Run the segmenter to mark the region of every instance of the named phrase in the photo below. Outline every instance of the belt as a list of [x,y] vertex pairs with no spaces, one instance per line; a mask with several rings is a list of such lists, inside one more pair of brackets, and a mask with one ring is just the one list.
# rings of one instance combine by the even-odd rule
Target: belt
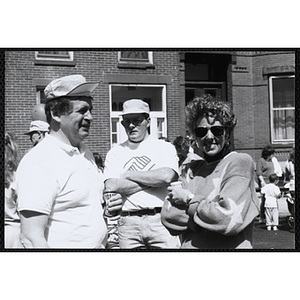
[[134,211],[123,211],[121,212],[121,216],[137,216],[150,215],[154,215],[161,212],[161,207],[157,207],[153,209],[146,209]]

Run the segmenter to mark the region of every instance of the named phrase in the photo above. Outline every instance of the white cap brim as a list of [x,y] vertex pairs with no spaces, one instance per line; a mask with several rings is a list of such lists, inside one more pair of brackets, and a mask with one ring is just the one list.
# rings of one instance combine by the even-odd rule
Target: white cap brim
[[99,84],[100,83],[89,82],[85,82],[87,83],[83,83],[75,88],[66,95],[68,96],[90,96],[90,94]]
[[121,113],[120,116],[131,114],[146,114],[150,115],[150,112],[144,111],[131,111],[129,112]]

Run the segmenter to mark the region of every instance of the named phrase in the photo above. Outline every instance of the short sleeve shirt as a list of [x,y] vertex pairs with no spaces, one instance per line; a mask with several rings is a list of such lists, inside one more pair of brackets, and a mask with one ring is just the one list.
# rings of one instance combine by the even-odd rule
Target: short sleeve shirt
[[[129,171],[146,171],[166,167],[173,169],[178,174],[178,158],[175,147],[170,143],[163,140],[159,140],[150,136],[138,145],[133,146],[127,141],[112,148],[106,156],[104,173],[105,179],[112,178],[120,178],[120,174]],[[167,187],[152,187],[136,193],[127,197],[123,207],[123,211],[131,211],[149,208],[150,209],[156,207],[162,207],[163,202],[167,194]]]
[[98,169],[94,161],[92,153],[88,150],[84,144],[80,145],[80,150],[64,143],[49,135],[47,135],[45,139],[24,156],[17,170],[18,198],[18,211],[26,210],[38,212],[49,216],[49,220],[46,231],[47,242],[51,248],[104,248],[106,242],[107,230],[105,222],[103,218],[103,212],[101,203],[103,188],[103,174]]

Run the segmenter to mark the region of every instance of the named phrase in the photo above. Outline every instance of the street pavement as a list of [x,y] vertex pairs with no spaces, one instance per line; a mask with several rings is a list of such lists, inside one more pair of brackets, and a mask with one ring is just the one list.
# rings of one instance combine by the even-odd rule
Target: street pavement
[[260,223],[256,219],[254,226],[253,245],[253,249],[262,249],[269,250],[274,249],[278,250],[291,249],[295,249],[295,233],[291,232],[291,229],[287,223],[286,217],[290,215],[287,206],[286,199],[281,197],[278,201],[279,209],[279,222],[278,231],[267,231],[265,224]]

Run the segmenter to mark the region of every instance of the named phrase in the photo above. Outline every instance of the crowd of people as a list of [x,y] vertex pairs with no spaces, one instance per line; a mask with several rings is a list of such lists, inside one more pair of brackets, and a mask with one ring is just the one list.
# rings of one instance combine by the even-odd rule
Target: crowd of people
[[[53,80],[45,89],[46,103],[34,107],[29,131],[24,134],[30,136],[33,146],[21,159],[14,138],[7,132],[5,136],[5,248],[106,249],[249,249],[253,248],[253,228],[255,219],[260,213],[260,221],[266,220],[267,230],[278,230],[278,198],[281,192],[276,185],[283,172],[274,156],[275,150],[268,145],[263,149],[261,158],[256,165],[249,155],[235,152],[231,146],[232,134],[237,121],[228,103],[210,95],[195,97],[186,107],[186,124],[189,131],[187,136],[179,136],[173,141],[158,139],[150,135],[150,109],[147,103],[139,99],[129,99],[123,103],[122,122],[128,140],[110,149],[103,161],[99,153],[92,153],[84,143],[91,127],[93,102],[92,93],[99,83],[89,82],[81,75],[71,75]],[[294,179],[294,155],[286,162],[285,171],[291,186]],[[258,187],[262,196],[260,206],[257,189]]]

